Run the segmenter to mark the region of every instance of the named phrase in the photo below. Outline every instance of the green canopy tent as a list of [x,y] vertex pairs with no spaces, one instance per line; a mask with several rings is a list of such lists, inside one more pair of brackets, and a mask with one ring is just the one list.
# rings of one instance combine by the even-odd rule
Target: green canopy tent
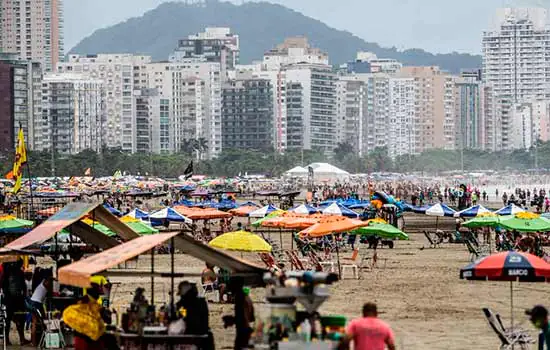
[[386,239],[394,239],[407,240],[409,239],[408,235],[397,228],[389,224],[385,223],[372,222],[367,226],[359,228],[351,232],[354,234],[361,235],[373,235]]

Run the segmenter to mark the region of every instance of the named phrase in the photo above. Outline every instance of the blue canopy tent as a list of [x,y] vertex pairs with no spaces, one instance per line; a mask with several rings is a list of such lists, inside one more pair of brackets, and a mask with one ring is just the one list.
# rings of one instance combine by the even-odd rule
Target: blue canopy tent
[[514,215],[521,212],[525,212],[525,210],[518,206],[514,204],[510,204],[506,206],[496,211],[495,210],[495,214],[502,216],[509,215]]
[[425,214],[429,216],[436,216],[436,231],[438,227],[438,218],[441,217],[454,217],[454,216],[456,212],[455,210],[442,203],[438,203],[436,204],[431,206],[426,209]]
[[307,204],[304,204],[297,206],[288,210],[290,212],[296,213],[299,214],[312,214],[317,213],[321,210],[320,209],[313,207]]
[[103,204],[103,207],[109,211],[112,214],[118,217],[122,217],[123,215],[123,213],[117,209],[108,204]]
[[323,213],[321,214],[330,215],[337,215],[344,216],[352,218],[358,218],[359,214],[347,208],[341,204],[337,203],[333,203],[321,211]]
[[471,207],[470,207],[463,210],[455,213],[454,216],[457,217],[474,217],[482,213],[491,213],[491,211],[481,205],[476,205]]
[[192,220],[182,215],[175,210],[171,208],[165,208],[149,215],[149,220],[150,218],[152,226],[158,226],[162,225],[166,222],[171,222],[192,223]]
[[135,208],[127,214],[125,215],[131,217],[138,219],[145,220],[147,220],[149,217],[149,213],[139,209],[140,208]]

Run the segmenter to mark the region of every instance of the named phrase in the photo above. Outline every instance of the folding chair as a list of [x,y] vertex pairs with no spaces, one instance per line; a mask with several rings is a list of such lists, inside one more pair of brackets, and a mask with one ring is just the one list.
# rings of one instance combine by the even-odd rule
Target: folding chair
[[430,244],[430,248],[436,248],[437,244],[433,239],[431,235],[427,230],[423,231],[424,234]]
[[45,319],[41,310],[37,309],[34,311],[38,319],[39,324],[42,329],[42,335],[38,347],[41,349],[62,349],[66,347],[65,340],[63,334],[60,320],[53,317],[51,312],[46,313],[46,317]]
[[[220,302],[220,296],[219,291],[215,286],[213,283],[201,284],[203,295],[204,299],[208,302],[208,301],[217,302],[215,303]],[[210,300],[208,297],[208,295],[212,295],[214,299]]]
[[493,314],[491,310],[487,308],[482,308],[483,312],[489,324],[501,342],[500,350],[508,350],[519,346],[519,349],[525,350],[529,350],[529,345],[535,342],[529,335],[526,331],[520,330],[506,330],[503,326],[501,321]]
[[353,274],[354,279],[357,279],[359,276],[359,267],[356,262],[357,262],[359,253],[359,249],[355,248],[353,252],[351,258],[343,258],[343,262],[341,265],[341,271],[342,269],[341,275],[342,279],[344,279],[345,273],[346,270],[351,269]]

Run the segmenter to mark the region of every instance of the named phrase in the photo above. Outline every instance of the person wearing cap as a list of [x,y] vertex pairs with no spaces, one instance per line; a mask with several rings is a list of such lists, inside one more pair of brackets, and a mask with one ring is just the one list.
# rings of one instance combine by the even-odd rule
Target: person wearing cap
[[352,341],[355,350],[396,350],[393,332],[388,324],[378,318],[377,306],[373,303],[366,303],[363,307],[363,317],[351,321],[348,325],[346,331],[346,335],[342,341],[340,348],[347,348]]
[[530,316],[530,320],[536,328],[541,329],[541,335],[539,338],[539,350],[544,350],[544,343],[546,343],[546,349],[550,350],[550,328],[548,320],[548,310],[544,306],[540,305],[535,305],[531,310],[526,310],[526,315]]

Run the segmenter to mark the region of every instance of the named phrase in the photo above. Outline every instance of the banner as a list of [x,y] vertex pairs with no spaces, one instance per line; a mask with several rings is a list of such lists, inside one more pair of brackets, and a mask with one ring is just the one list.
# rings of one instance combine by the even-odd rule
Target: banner
[[13,172],[13,179],[15,183],[13,190],[13,193],[16,194],[18,193],[21,187],[22,182],[23,166],[27,161],[27,156],[25,143],[23,131],[20,127],[18,135],[18,142],[16,147],[16,151],[14,164],[12,172]]

